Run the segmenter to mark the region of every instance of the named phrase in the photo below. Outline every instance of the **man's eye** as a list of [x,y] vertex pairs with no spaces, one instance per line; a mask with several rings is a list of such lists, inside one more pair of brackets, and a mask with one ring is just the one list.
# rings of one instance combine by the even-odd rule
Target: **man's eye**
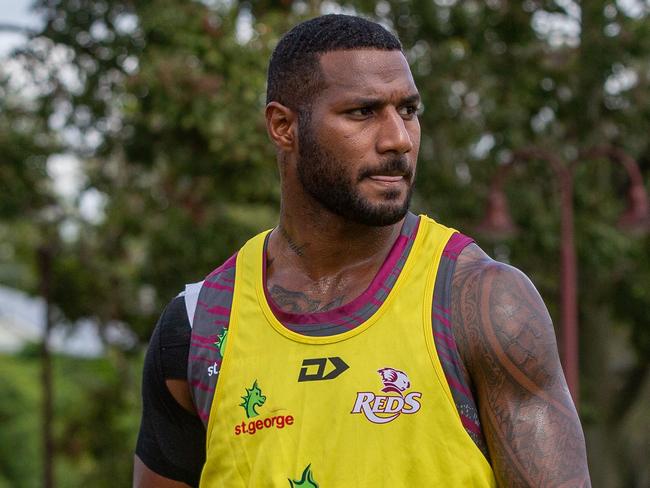
[[419,111],[419,106],[417,105],[406,105],[402,107],[401,107],[399,111],[399,112],[402,117],[406,117],[411,118],[418,115]]
[[373,114],[373,109],[369,107],[360,107],[349,111],[350,114],[354,116],[363,117],[367,117]]

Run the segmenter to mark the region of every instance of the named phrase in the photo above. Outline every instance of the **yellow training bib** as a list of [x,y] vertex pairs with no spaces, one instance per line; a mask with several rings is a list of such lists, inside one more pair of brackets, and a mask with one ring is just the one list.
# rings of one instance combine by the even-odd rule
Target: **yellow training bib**
[[423,216],[413,246],[403,269],[385,301],[367,321],[345,333],[323,337],[307,337],[288,330],[274,317],[265,297],[262,271],[265,233],[252,238],[241,250],[237,258],[234,295],[226,348],[207,429],[207,458],[201,478],[201,487],[252,488],[283,487],[357,488],[364,487],[496,487],[492,469],[462,426],[434,346],[431,320],[432,294],[442,250],[454,231]]

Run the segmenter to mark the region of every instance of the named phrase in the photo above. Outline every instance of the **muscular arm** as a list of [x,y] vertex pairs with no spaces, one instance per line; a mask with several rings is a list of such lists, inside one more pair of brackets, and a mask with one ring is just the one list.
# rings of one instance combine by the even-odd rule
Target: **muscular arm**
[[460,353],[476,389],[479,413],[488,445],[491,461],[499,486],[510,487],[590,487],[584,439],[581,426],[560,365],[552,322],[541,298],[529,279],[516,269],[492,260],[475,245],[469,245],[459,258],[453,280],[452,321]]

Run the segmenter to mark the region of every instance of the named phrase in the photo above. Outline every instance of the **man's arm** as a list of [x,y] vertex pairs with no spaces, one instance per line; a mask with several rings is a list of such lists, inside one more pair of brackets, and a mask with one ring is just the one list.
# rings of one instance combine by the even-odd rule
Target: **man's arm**
[[[191,488],[189,484],[171,479],[163,476],[150,469],[140,458],[136,453],[134,459],[133,488]],[[165,380],[166,386],[172,396],[176,402],[194,416],[197,416],[192,403],[187,381],[181,380],[169,380]],[[188,436],[188,441],[195,440]],[[177,435],[175,440],[179,440]]]
[[142,388],[143,411],[134,460],[133,486],[139,488],[155,488],[159,487],[178,488],[190,486],[198,486],[201,469],[205,459],[205,428],[197,415],[191,398],[187,380],[187,367],[191,330],[183,297],[177,297],[167,306],[154,330],[144,362]]
[[517,269],[492,260],[478,246],[471,244],[459,256],[453,280],[452,321],[459,350],[477,393],[478,408],[494,471],[499,485],[506,487],[590,487],[583,432],[561,368],[551,319],[539,294],[528,278]]
[[149,469],[136,454],[134,457],[134,465],[133,488],[190,488],[190,485],[182,482],[173,480],[162,476]]

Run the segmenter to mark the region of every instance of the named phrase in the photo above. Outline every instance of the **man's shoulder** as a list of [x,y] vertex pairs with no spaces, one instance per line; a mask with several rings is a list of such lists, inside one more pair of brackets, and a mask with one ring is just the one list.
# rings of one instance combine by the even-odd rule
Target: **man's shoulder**
[[519,269],[511,265],[496,260],[492,258],[486,253],[474,242],[469,242],[458,255],[455,277],[455,284],[458,286],[464,285],[468,279],[479,280],[484,284],[495,281],[503,284],[512,281],[524,280],[530,282],[527,276]]
[[517,363],[521,354],[526,350],[532,356],[544,354],[547,347],[556,347],[554,331],[551,319],[541,297],[533,284],[525,274],[514,266],[491,259],[477,244],[470,244],[460,254],[452,282],[452,320],[461,355],[468,366],[482,362],[494,354],[493,360]]
[[470,243],[459,253],[452,283],[452,291],[462,307],[467,309],[471,308],[475,311],[490,314],[507,305],[518,306],[528,304],[534,305],[536,309],[542,307],[546,311],[541,298],[534,285],[525,273],[513,266],[499,261],[492,258],[475,243]]

